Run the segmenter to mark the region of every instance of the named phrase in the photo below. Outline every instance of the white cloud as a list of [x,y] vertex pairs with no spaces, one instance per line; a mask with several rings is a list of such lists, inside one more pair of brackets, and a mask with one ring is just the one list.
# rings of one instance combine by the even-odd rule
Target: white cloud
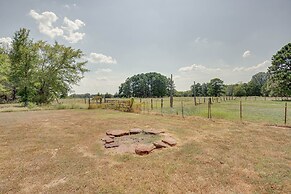
[[77,4],[73,3],[75,4],[72,4],[72,6],[68,4],[65,4],[64,7],[68,9],[71,9],[72,7],[75,8],[77,7]]
[[180,79],[182,77],[178,75],[174,75],[173,77],[174,81],[176,79]]
[[247,67],[237,67],[233,69],[234,73],[236,71],[252,71],[257,70],[266,71],[268,66],[272,65],[271,64],[269,60],[267,60],[263,62],[253,66]]
[[110,56],[107,56],[103,54],[94,53],[90,53],[90,56],[88,58],[89,62],[94,63],[98,63],[111,64],[115,64],[118,62]]
[[108,68],[103,68],[105,69],[98,69],[96,72],[96,74],[103,73],[108,73],[112,72],[112,69]]
[[12,40],[10,37],[3,37],[1,38],[0,39],[0,47],[6,50],[11,48]]
[[[33,10],[32,9],[29,13],[30,16],[37,21],[38,25],[38,30],[39,28],[40,33],[44,34],[50,37],[51,38],[59,37],[63,37],[63,38],[71,43],[76,43],[83,39],[85,35],[85,33],[77,32],[79,31],[81,27],[86,26],[84,22],[78,19],[74,21],[70,20],[66,16],[63,21],[63,26],[61,26],[61,28],[53,26],[53,25],[58,19],[57,15],[55,13],[46,11],[40,14]],[[65,5],[65,7],[70,8],[70,6],[69,5]],[[77,5],[72,5],[75,6]]]
[[251,51],[247,50],[243,53],[242,57],[245,58],[252,56],[251,55]]
[[204,44],[208,43],[208,39],[206,38],[197,37],[195,40],[195,43],[206,43]]
[[65,35],[63,37],[71,43],[76,43],[81,40],[82,40],[85,34],[86,33],[75,32],[78,30],[82,27],[85,26],[85,23],[82,21],[78,19],[77,19],[74,21],[71,20],[66,17],[64,19],[64,26],[62,26],[62,30],[63,28],[65,32]]
[[32,9],[29,13],[30,16],[37,21],[38,25],[38,28],[40,32],[50,37],[51,38],[53,38],[57,36],[62,36],[63,34],[63,30],[57,27],[54,27],[53,24],[54,23],[58,20],[58,18],[55,13],[46,11],[40,14],[33,10]]
[[109,80],[108,77],[104,76],[103,77],[99,77],[95,79],[98,81],[102,81],[105,82]]
[[218,68],[208,68],[202,65],[201,65],[194,64],[189,66],[183,67],[182,67],[177,71],[182,72],[198,71],[219,71],[222,69]]

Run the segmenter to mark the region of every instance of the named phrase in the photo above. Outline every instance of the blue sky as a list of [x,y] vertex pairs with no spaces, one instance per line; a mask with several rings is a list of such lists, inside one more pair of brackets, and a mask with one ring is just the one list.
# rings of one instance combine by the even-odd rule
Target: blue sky
[[105,92],[114,93],[118,91],[118,87],[126,78],[138,73],[143,73],[155,71],[167,76],[173,75],[177,90],[188,90],[193,81],[202,83],[216,77],[221,78],[226,84],[249,81],[254,74],[261,71],[265,71],[270,64],[272,55],[291,40],[291,1],[285,0],[247,0],[241,1],[235,0],[205,1],[187,0],[105,0],[86,1],[68,0],[61,1],[33,0],[18,1],[14,0],[8,1],[0,0],[0,20],[2,26],[0,32],[0,41],[2,45],[8,44],[15,31],[22,27],[31,29],[31,37],[35,40],[45,40],[51,43],[55,41],[83,50],[88,61],[87,68],[90,69],[78,86],[72,87],[76,93],[91,92],[89,93]]

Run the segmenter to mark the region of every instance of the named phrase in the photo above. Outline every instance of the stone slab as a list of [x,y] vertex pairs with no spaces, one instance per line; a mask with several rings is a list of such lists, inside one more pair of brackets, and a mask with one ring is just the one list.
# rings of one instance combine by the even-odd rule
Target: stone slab
[[153,144],[140,144],[138,145],[137,145],[135,149],[135,153],[139,155],[144,155],[149,154],[153,149],[154,151],[155,147]]
[[124,130],[109,130],[111,131],[107,131],[106,134],[110,136],[121,137],[119,136],[129,135],[129,132]]
[[167,147],[167,143],[166,145],[165,143],[161,141],[156,141],[158,142],[154,142],[153,144],[156,148],[160,149],[158,148],[166,148]]
[[163,130],[151,129],[147,129],[143,131],[147,134],[157,135],[161,133],[165,133],[164,132]]
[[138,134],[142,132],[144,130],[137,128],[132,128],[134,129],[130,129],[129,132],[131,134]]
[[162,142],[163,142],[171,146],[175,146],[177,143],[177,142],[173,137],[167,136],[168,137],[164,137],[162,140]]
[[112,143],[105,144],[105,148],[112,148],[117,147],[120,145],[115,142],[114,142]]

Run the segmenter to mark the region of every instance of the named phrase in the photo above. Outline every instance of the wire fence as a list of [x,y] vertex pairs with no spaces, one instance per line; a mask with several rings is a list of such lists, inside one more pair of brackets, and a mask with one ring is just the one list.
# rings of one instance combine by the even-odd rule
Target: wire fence
[[170,107],[170,98],[145,98],[135,99],[135,103],[142,103],[141,109],[142,113],[168,115],[178,115],[182,117],[193,116],[198,116],[213,119],[225,119],[237,121],[264,122],[262,123],[281,125],[291,125],[291,112],[289,107],[288,109],[288,102],[276,97],[231,97],[227,96],[225,97],[196,97],[196,100],[192,97],[178,97],[174,98],[173,108]]
[[[174,97],[173,104],[173,108],[170,107],[170,97],[160,98],[134,98],[134,105],[138,105],[139,111],[143,114],[172,115],[180,116],[184,118],[191,116],[197,116],[212,119],[224,119],[234,121],[238,121],[259,122],[274,125],[284,125],[291,126],[291,114],[290,101],[277,97],[260,97],[256,96],[248,97],[243,97],[226,96],[222,97],[196,97],[196,99],[193,97]],[[83,99],[80,98],[76,99],[66,99],[62,102],[83,108],[88,108],[89,99]],[[99,103],[94,101],[91,100],[91,103]],[[119,99],[111,99],[115,101]],[[124,98],[119,100],[125,100]]]

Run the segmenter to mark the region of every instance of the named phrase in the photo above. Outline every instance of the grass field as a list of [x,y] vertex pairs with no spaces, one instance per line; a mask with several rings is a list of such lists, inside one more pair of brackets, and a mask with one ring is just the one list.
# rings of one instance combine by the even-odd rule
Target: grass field
[[[95,110],[76,109],[72,110],[56,110],[0,113],[0,193],[152,193],[291,193],[291,132],[290,128],[267,126],[261,123],[244,123],[225,120],[210,120],[200,117],[187,117],[183,119],[180,116],[126,113],[109,110]],[[178,141],[178,146],[163,150],[156,150],[147,156],[139,156],[131,154],[115,154],[106,150],[100,140],[108,129],[130,129],[134,127],[163,129],[172,134]]]
[[[242,101],[242,120],[252,122],[260,122],[268,124],[275,124],[280,125],[284,124],[284,108],[286,102],[269,98],[265,100],[264,98],[254,97],[250,97],[248,98],[237,98],[233,100],[228,100],[224,101],[223,98],[219,99],[218,104],[216,99],[214,97],[214,102],[211,106],[211,114],[213,119],[225,119],[233,121],[240,121],[240,101]],[[161,99],[153,99],[153,111],[151,108],[151,99],[141,99],[144,104],[142,109],[144,113],[151,113],[179,115],[182,116],[182,101],[183,103],[183,108],[184,116],[198,116],[206,118],[208,117],[208,106],[207,104],[208,98],[206,98],[206,103],[204,103],[204,98],[197,98],[197,103],[200,102],[200,105],[194,106],[193,98],[189,97],[183,97],[179,98],[174,98],[174,105],[173,110],[170,106],[169,98],[164,98],[164,103],[163,110],[161,110]],[[291,126],[291,107],[288,107],[287,112],[287,124]],[[136,99],[137,102],[140,102],[140,99]]]
[[[242,121],[253,122],[275,125],[284,125],[284,110],[286,101],[279,100],[281,99],[257,97],[250,97],[236,98],[232,100],[223,100],[223,98],[219,99],[214,98],[214,102],[211,106],[211,111],[212,119],[226,119],[232,121],[240,121],[240,101],[242,101]],[[142,102],[141,112],[145,114],[177,115],[182,116],[182,101],[183,103],[183,109],[184,117],[191,116],[197,116],[207,118],[208,116],[208,106],[207,104],[208,98],[205,98],[206,104],[203,97],[198,97],[197,100],[198,105],[194,107],[193,97],[174,97],[174,107],[170,108],[169,97],[163,99],[163,109],[161,109],[161,98],[153,98],[153,109],[151,109],[151,99],[147,98],[142,99],[138,98],[134,99],[136,104]],[[0,104],[0,112],[13,112],[18,111],[41,110],[78,109],[88,109],[88,99],[85,105],[85,99],[79,99],[61,99],[59,104],[55,102],[51,105],[41,106],[32,105],[31,107],[23,107],[18,104]],[[291,127],[291,111],[290,100],[287,104],[287,125]]]

